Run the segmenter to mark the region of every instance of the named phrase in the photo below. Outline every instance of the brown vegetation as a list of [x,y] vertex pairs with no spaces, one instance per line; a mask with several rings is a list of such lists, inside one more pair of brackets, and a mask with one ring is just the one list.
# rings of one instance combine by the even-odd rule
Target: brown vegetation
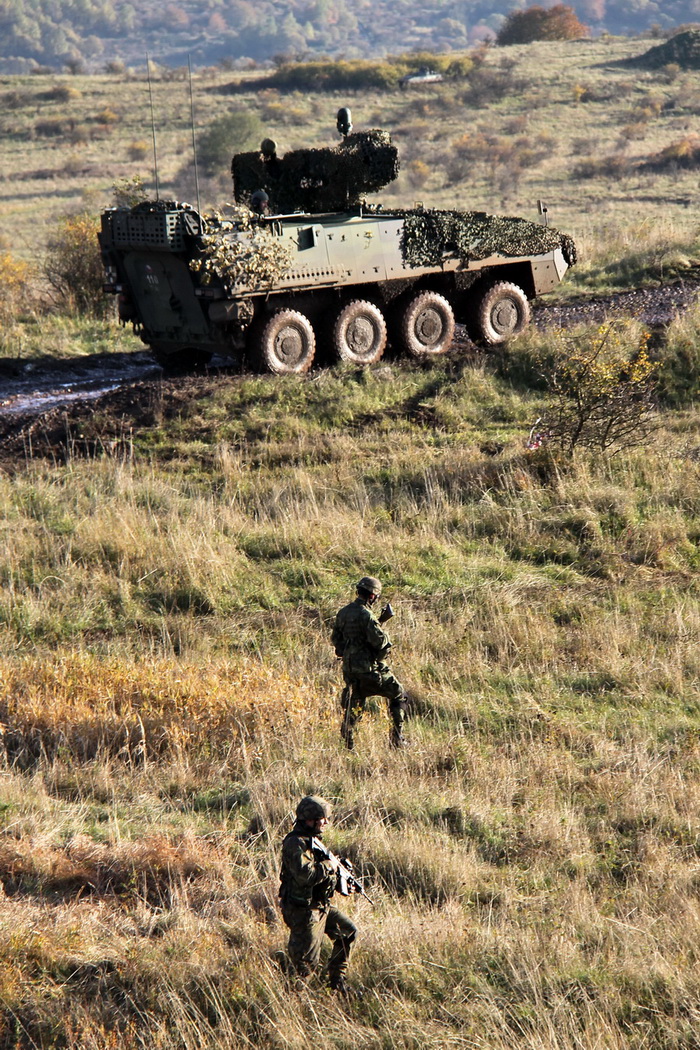
[[541,40],[569,40],[589,36],[590,28],[579,21],[573,8],[563,4],[557,4],[547,9],[535,4],[523,11],[514,11],[509,14],[495,41],[501,46],[530,43]]

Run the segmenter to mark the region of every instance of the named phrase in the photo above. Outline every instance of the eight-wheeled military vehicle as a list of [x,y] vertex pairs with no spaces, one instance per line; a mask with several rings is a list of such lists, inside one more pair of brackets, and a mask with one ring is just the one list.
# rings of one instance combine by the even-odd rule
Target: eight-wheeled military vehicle
[[233,156],[234,202],[224,213],[204,217],[188,204],[164,200],[145,201],[132,208],[114,208],[103,213],[100,241],[106,274],[105,291],[117,294],[121,321],[131,323],[160,362],[201,362],[217,352],[243,357],[255,367],[280,374],[307,372],[318,350],[327,357],[362,365],[377,362],[389,341],[394,350],[419,358],[444,353],[451,347],[456,321],[464,324],[472,338],[493,347],[521,332],[530,321],[530,300],[555,288],[575,259],[574,241],[549,226],[520,219],[491,216],[481,212],[386,209],[363,198],[389,184],[399,173],[398,155],[388,133],[377,130],[352,134],[349,109],[337,113],[341,144],[327,149],[300,149],[278,157],[275,141],[264,139],[259,150]]

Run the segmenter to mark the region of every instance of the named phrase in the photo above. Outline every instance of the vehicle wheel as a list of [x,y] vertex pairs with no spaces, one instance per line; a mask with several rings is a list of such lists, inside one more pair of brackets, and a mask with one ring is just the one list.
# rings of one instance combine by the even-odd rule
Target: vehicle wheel
[[280,375],[306,373],[310,367],[315,357],[315,335],[310,320],[303,314],[293,309],[283,309],[275,312],[263,322],[253,337],[252,348],[255,360],[260,369]]
[[386,322],[380,310],[373,304],[367,301],[353,300],[344,307],[336,318],[332,332],[332,345],[335,356],[340,360],[360,365],[369,365],[380,359],[386,346],[387,336]]
[[516,284],[509,282],[498,282],[487,289],[477,303],[472,323],[468,327],[473,330],[474,337],[489,346],[501,345],[522,332],[529,326],[531,314],[529,302],[523,290]]
[[404,308],[399,318],[398,335],[399,348],[413,357],[423,357],[445,353],[452,344],[455,328],[454,315],[450,303],[442,296],[434,292],[428,291],[416,295]]

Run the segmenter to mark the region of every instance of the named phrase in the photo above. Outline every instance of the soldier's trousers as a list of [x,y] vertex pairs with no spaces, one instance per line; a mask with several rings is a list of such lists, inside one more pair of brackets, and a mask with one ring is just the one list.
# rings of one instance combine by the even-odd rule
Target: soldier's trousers
[[344,713],[342,727],[344,736],[349,735],[362,717],[367,699],[372,696],[383,696],[389,701],[389,712],[393,722],[394,730],[401,734],[406,712],[405,691],[402,685],[386,666],[376,671],[344,675],[346,685],[342,695],[342,705]]
[[304,978],[318,969],[324,934],[330,938],[333,945],[327,969],[330,980],[344,976],[347,970],[349,956],[358,931],[348,917],[334,907],[314,908],[287,904],[282,906],[283,919],[290,931],[287,952],[296,972]]

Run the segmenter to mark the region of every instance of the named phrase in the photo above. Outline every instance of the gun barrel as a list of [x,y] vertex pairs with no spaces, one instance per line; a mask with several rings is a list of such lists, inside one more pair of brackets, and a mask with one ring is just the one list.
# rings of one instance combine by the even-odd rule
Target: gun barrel
[[312,849],[317,850],[324,856],[336,863],[337,869],[338,888],[342,895],[347,896],[350,892],[349,887],[353,887],[355,891],[367,899],[372,906],[375,906],[374,902],[365,891],[360,879],[326,846],[318,838],[313,838],[311,843]]

